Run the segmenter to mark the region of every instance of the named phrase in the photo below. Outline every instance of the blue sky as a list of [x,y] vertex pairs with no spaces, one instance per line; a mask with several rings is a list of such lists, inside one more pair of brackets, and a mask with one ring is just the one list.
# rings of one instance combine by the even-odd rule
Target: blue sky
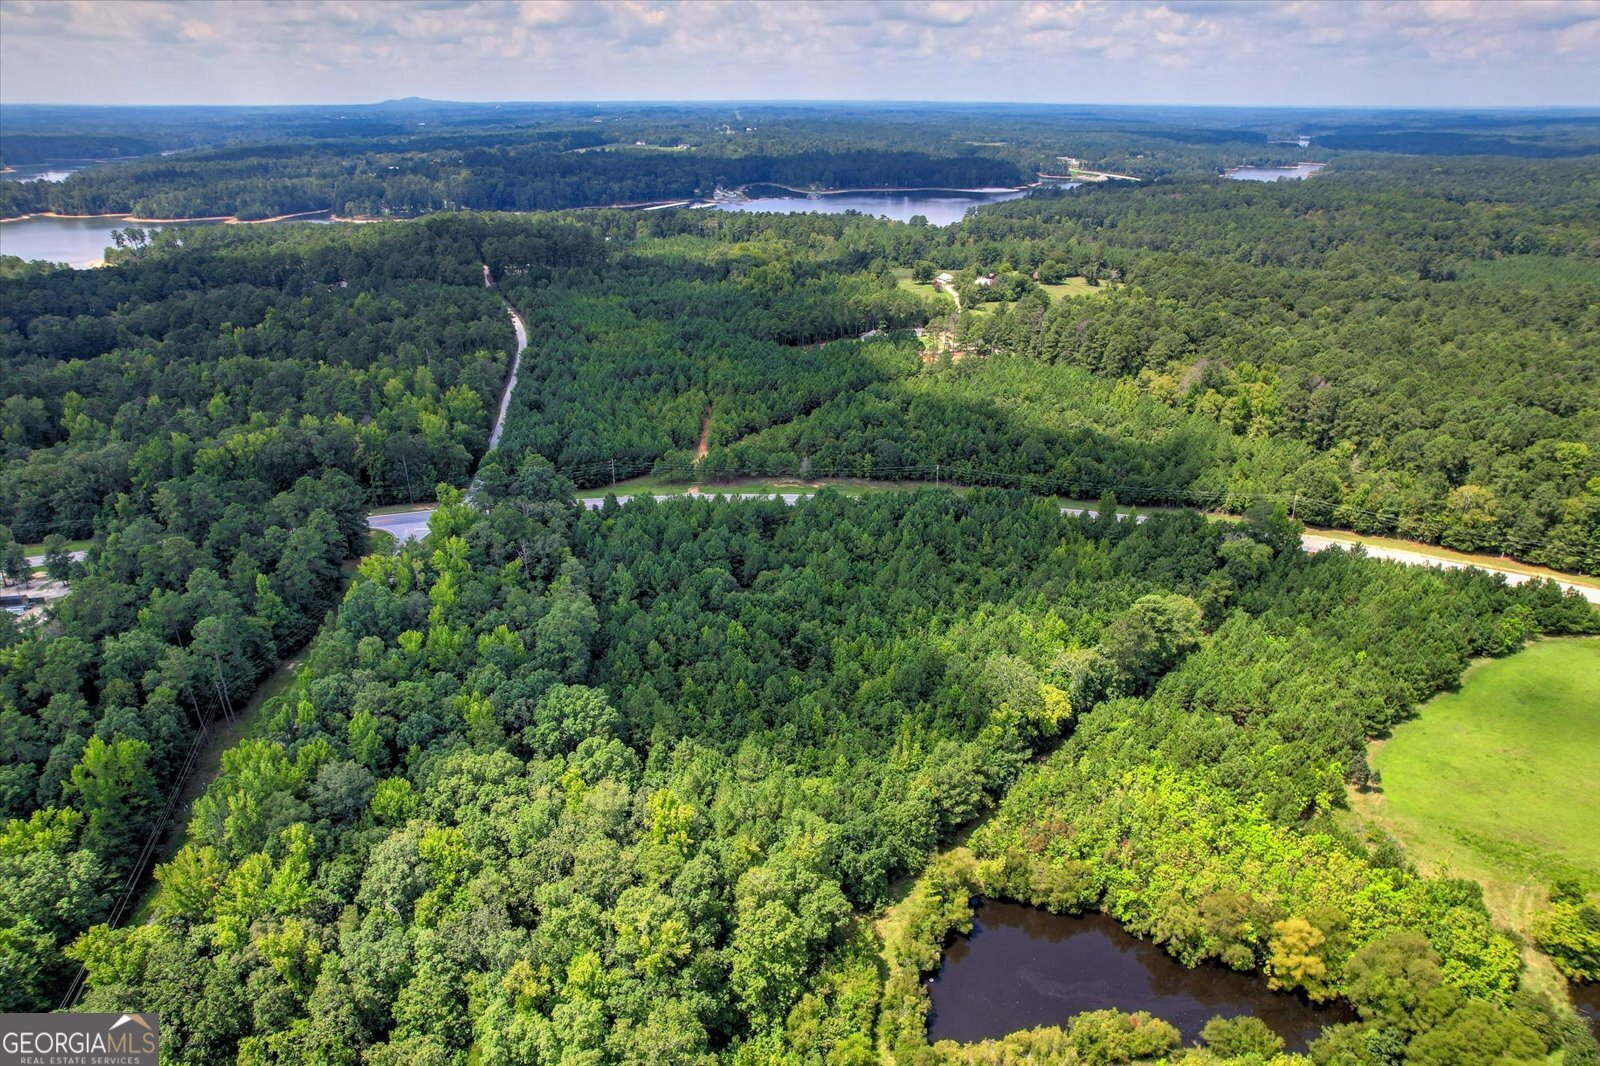
[[462,100],[736,99],[868,99],[1333,106],[1600,106],[1600,0],[1291,0],[1287,2],[1032,0],[460,0],[271,0],[114,0],[0,0],[0,101],[79,103],[355,103],[407,96]]

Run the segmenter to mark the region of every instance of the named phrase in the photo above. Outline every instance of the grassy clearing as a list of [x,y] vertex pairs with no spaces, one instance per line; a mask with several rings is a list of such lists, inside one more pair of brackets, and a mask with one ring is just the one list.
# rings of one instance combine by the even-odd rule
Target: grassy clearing
[[[1596,832],[1595,811],[1600,809],[1600,782],[1593,770],[1600,762],[1600,639],[1542,640],[1509,658],[1479,663],[1469,670],[1459,691],[1438,696],[1422,708],[1419,718],[1398,728],[1390,740],[1373,746],[1372,762],[1382,775],[1383,792],[1351,795],[1356,818],[1390,831],[1422,871],[1470,877],[1483,885],[1486,903],[1498,923],[1526,936],[1533,916],[1546,904],[1548,885],[1557,877],[1577,877],[1592,892],[1600,883],[1600,833]],[[1523,948],[1527,986],[1566,1003],[1567,985],[1548,958],[1529,944]]]
[[[619,496],[632,494],[673,495],[688,494],[692,488],[697,494],[710,497],[722,493],[780,493],[813,492],[826,487],[845,496],[862,496],[882,492],[937,488],[959,495],[973,491],[972,487],[913,480],[885,480],[858,478],[833,478],[817,479],[741,477],[692,483],[670,481],[647,475],[619,482],[614,490],[604,487],[579,491],[579,497],[600,497],[613,490]],[[1095,508],[1098,501],[1061,496],[1049,497],[1063,507]],[[1176,509],[1168,508],[1118,506],[1118,513],[1129,515]],[[1233,521],[1233,516],[1220,516]]]
[[[1100,294],[1107,292],[1113,287],[1108,283],[1092,287],[1083,277],[1070,277],[1060,284],[1039,284],[1038,287],[1049,295],[1053,301],[1066,297]],[[913,281],[910,268],[891,268],[898,288],[925,297],[941,297],[948,300],[954,299],[948,292],[936,292],[931,285]],[[991,313],[1000,305],[985,302],[967,310],[979,315]]]
[[[847,478],[816,480],[804,480],[796,478],[772,478],[740,477],[715,481],[689,482],[664,479],[647,475],[619,482],[614,490],[603,487],[581,491],[579,495],[585,497],[603,496],[608,490],[620,495],[638,494],[671,495],[689,494],[692,488],[698,495],[713,496],[719,493],[777,493],[812,492],[827,486],[845,495],[862,495],[875,492],[908,490],[926,486],[932,488],[932,482],[898,481],[879,481]],[[969,490],[958,488],[958,492]]]
[[127,925],[141,924],[149,920],[160,887],[153,883],[153,873],[158,866],[170,861],[184,843],[195,803],[221,773],[223,754],[244,740],[259,733],[261,724],[260,712],[267,702],[289,690],[297,678],[304,656],[303,649],[280,664],[255,690],[248,702],[233,719],[216,717],[190,776],[183,784],[177,811],[145,874],[146,888]]
[[[90,539],[67,540],[65,547],[66,551],[87,551],[94,542]],[[45,549],[42,543],[22,544],[21,546],[27,556],[36,556],[44,554]]]
[[1543,640],[1512,656],[1474,665],[1458,691],[1441,695],[1424,706],[1418,718],[1396,729],[1392,738],[1375,749],[1372,762],[1382,775],[1382,792],[1356,797],[1357,812],[1390,830],[1422,869],[1471,877],[1485,885],[1486,900],[1499,921],[1522,931],[1556,877],[1576,877],[1592,891],[1600,885],[1600,833],[1596,833],[1595,812],[1600,809],[1600,710],[1600,639]]
[[398,504],[369,509],[368,514],[379,515],[397,514],[432,508],[435,504],[431,501],[428,502]]
[[898,288],[923,298],[931,298],[949,302],[954,300],[950,293],[940,290],[934,290],[930,284],[917,282],[911,279],[909,270],[898,269],[894,271]]
[[1039,288],[1049,294],[1053,301],[1066,297],[1098,294],[1108,291],[1109,285],[1092,286],[1083,277],[1071,277],[1059,284],[1040,284]]

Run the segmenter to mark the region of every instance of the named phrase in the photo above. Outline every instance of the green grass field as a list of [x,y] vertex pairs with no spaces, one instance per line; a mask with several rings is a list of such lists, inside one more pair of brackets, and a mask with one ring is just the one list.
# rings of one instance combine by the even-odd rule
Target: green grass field
[[1049,294],[1053,300],[1069,296],[1091,295],[1108,291],[1110,285],[1091,286],[1086,279],[1079,277],[1071,277],[1058,284],[1040,284],[1039,288]]
[[[1108,292],[1112,285],[1091,286],[1083,277],[1071,277],[1059,284],[1041,284],[1037,286],[1055,300],[1070,296],[1090,295]],[[942,298],[947,301],[953,299],[948,293],[937,292],[928,284],[912,281],[910,268],[891,268],[896,279],[898,288],[925,297]],[[981,304],[968,310],[975,314],[993,314],[996,304]]]
[[948,303],[953,301],[953,297],[947,292],[935,291],[930,284],[917,282],[911,279],[911,272],[909,268],[893,268],[892,272],[896,278],[896,285],[899,289],[912,293],[921,297],[939,300]]
[[1550,883],[1558,877],[1577,877],[1592,891],[1600,887],[1600,773],[1600,639],[1543,640],[1509,657],[1474,665],[1458,691],[1438,696],[1375,751],[1372,762],[1382,775],[1382,792],[1357,797],[1358,811],[1389,829],[1423,870],[1464,875],[1484,883],[1490,908],[1510,927],[1522,929]]
[[[90,539],[67,540],[65,547],[66,551],[86,551],[94,542]],[[32,556],[44,554],[44,547],[42,543],[30,543],[21,545],[26,555]]]
[[[786,478],[737,477],[691,483],[646,475],[619,482],[614,490],[607,486],[578,491],[579,497],[600,497],[612,490],[618,495],[649,493],[655,495],[677,495],[687,493],[692,486],[701,496],[713,497],[719,494],[813,492],[826,487],[846,496],[860,496],[883,492],[908,491],[924,488],[941,488],[959,495],[974,491],[968,486],[944,484],[936,486],[932,481],[886,480],[842,477],[807,480]],[[1051,498],[1064,507],[1095,508],[1098,501],[1057,495]],[[1125,515],[1157,513],[1172,508],[1118,506],[1118,512]],[[1233,516],[1218,516],[1224,520],[1237,521]]]

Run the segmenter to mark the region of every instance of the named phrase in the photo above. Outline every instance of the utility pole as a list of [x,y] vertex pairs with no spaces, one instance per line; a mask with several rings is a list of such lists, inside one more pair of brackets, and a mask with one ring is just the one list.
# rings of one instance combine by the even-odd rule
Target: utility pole
[[220,695],[223,709],[230,721],[234,719],[234,714],[220,657],[220,652],[214,656],[217,671],[218,683],[218,691]]
[[940,480],[940,464],[936,461],[935,470],[935,484],[937,488]]
[[1297,515],[1297,506],[1298,494],[1296,492],[1292,494],[1291,511],[1291,519],[1296,519]]
[[617,482],[614,457],[610,461],[610,471],[612,488],[615,488]]

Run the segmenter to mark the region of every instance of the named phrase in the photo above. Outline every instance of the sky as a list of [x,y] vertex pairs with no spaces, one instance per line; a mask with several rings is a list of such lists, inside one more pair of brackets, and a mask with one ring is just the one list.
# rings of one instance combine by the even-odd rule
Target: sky
[[1600,0],[1264,0],[1242,3],[1223,0],[794,0],[186,0],[0,0],[0,103],[272,104],[369,102],[410,96],[469,101],[552,100],[898,100],[1305,106],[1600,106]]

